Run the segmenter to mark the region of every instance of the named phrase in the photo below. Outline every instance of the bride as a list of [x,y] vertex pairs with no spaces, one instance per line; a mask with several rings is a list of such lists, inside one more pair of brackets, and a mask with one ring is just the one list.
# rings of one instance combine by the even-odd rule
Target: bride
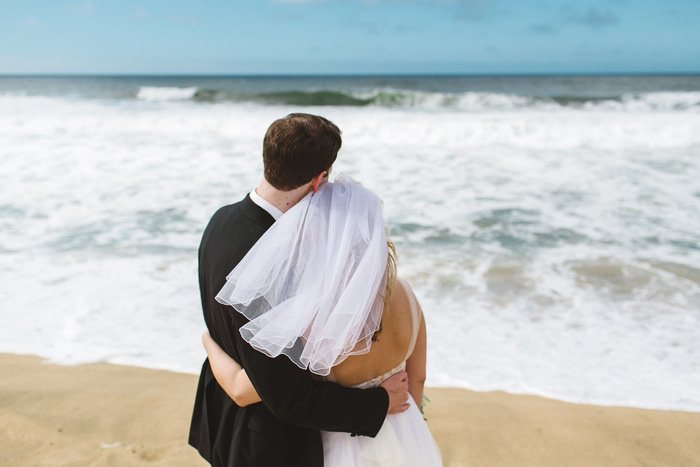
[[[386,378],[403,371],[408,373],[410,395],[406,412],[388,416],[376,438],[354,437],[347,433],[322,432],[325,466],[442,466],[438,448],[419,410],[423,397],[426,360],[426,331],[422,311],[409,284],[396,276],[395,249],[386,237],[380,198],[349,177],[340,176],[335,183],[328,183],[289,210],[254,246],[256,262],[242,260],[227,278],[227,282],[216,297],[219,302],[232,306],[250,320],[241,330],[242,337],[258,350],[272,357],[283,353],[299,366],[309,370],[318,377],[349,387],[366,388],[379,386]],[[213,373],[220,385],[238,406],[244,406],[260,402],[258,395],[243,369],[218,346],[206,331],[203,340]],[[267,261],[260,261],[260,254],[267,255]]]

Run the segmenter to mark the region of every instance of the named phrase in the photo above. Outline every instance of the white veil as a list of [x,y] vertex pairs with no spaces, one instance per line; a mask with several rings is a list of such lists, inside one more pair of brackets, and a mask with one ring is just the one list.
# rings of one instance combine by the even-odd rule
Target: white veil
[[388,253],[381,201],[376,195],[348,176],[339,176],[334,183],[323,184],[316,193],[309,194],[277,220],[227,277],[227,281],[215,298],[220,303],[231,306],[251,320],[240,329],[241,336],[256,349],[272,357],[285,354],[299,367],[320,375],[328,375],[331,368],[349,356],[369,352],[372,337],[380,325],[386,282],[386,272]]

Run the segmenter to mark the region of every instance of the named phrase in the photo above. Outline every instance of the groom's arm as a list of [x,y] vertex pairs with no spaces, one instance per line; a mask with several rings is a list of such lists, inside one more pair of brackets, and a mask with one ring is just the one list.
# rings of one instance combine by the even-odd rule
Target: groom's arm
[[[334,383],[314,380],[308,372],[299,368],[284,355],[271,358],[253,348],[241,338],[236,329],[236,344],[242,365],[262,401],[277,419],[286,423],[326,431],[347,432],[372,437],[377,434],[383,423],[389,407],[389,397],[387,391],[381,387],[363,390],[343,387]],[[238,327],[246,323],[240,314],[234,321]]]

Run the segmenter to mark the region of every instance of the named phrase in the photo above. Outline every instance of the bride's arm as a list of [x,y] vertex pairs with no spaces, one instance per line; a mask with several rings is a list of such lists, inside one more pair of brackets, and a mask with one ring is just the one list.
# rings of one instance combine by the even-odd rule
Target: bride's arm
[[426,343],[427,341],[425,321],[421,310],[421,322],[419,331],[414,349],[406,364],[406,369],[409,379],[409,387],[408,391],[413,398],[417,406],[420,408],[423,401],[423,397],[424,385],[426,377]]
[[208,355],[210,365],[215,378],[219,384],[237,405],[241,407],[262,401],[261,400],[243,368],[224,351],[211,337],[207,330],[202,337],[203,343]]

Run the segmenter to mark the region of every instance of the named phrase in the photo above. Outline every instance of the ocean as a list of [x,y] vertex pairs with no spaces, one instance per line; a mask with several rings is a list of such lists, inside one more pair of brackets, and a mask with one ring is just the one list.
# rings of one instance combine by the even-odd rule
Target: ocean
[[260,181],[262,137],[272,121],[294,111],[327,116],[343,130],[343,146],[332,172],[349,174],[383,197],[387,225],[399,253],[399,273],[412,284],[422,304],[428,328],[428,384],[539,395],[574,402],[700,412],[700,76],[639,76],[170,77],[0,77],[0,352],[38,354],[57,364],[107,362],[198,373],[205,355],[199,338],[204,328],[197,282],[197,249],[203,228],[218,207],[241,200]]

